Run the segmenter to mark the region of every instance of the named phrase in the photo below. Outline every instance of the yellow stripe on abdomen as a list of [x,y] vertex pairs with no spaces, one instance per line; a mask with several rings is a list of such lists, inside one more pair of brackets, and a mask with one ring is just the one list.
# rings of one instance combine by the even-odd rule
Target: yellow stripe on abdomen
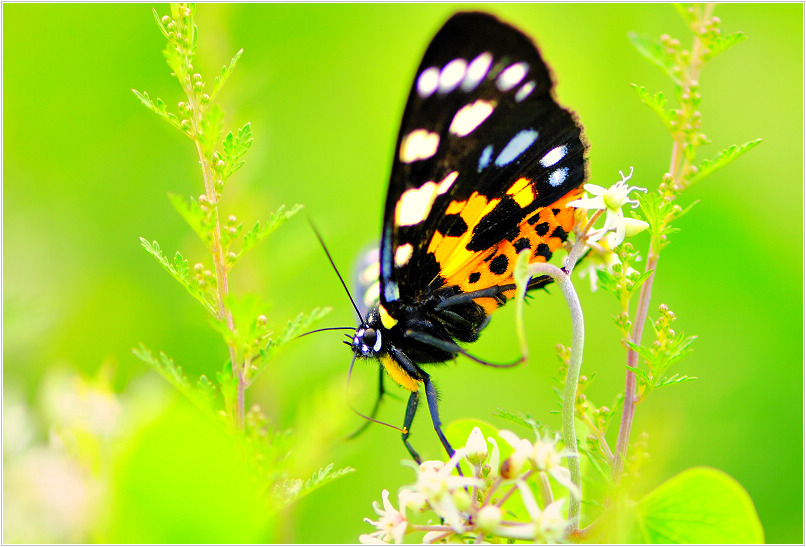
[[419,384],[417,380],[413,378],[388,354],[380,355],[380,360],[382,364],[394,381],[403,387],[413,392],[417,392],[419,388]]

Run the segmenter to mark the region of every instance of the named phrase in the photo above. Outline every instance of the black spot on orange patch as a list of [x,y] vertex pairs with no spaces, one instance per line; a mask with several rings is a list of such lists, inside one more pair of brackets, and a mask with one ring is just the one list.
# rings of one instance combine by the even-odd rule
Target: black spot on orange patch
[[509,261],[506,255],[501,254],[496,256],[489,265],[490,272],[496,275],[500,275],[504,274],[507,270],[508,265]]
[[540,256],[544,257],[547,262],[551,258],[552,254],[551,250],[550,250],[549,246],[544,243],[542,243],[537,246],[535,253],[535,257]]
[[472,284],[478,282],[481,276],[480,272],[474,272],[470,274],[468,278],[468,282]]
[[535,232],[536,232],[538,236],[545,236],[548,232],[549,228],[549,224],[546,222],[542,222],[535,227]]
[[517,252],[519,252],[526,248],[530,248],[530,242],[528,238],[523,237],[513,242],[513,246]]
[[562,227],[558,225],[554,229],[551,234],[551,237],[556,237],[560,239],[562,241],[566,241],[568,233]]
[[447,214],[440,220],[437,228],[439,232],[448,237],[459,237],[466,233],[468,229],[468,226],[464,219],[458,214]]

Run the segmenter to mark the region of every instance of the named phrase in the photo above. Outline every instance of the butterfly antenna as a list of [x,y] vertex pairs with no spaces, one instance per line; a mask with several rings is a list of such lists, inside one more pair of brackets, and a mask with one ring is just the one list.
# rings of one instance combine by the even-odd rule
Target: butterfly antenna
[[306,336],[313,333],[325,331],[340,330],[355,330],[355,327],[329,327],[327,328],[323,328],[311,330],[296,337],[299,338]]
[[360,323],[362,320],[362,316],[358,307],[353,299],[347,286],[337,268],[324,242],[322,237],[312,221],[309,218],[309,223],[333,268],[350,300],[357,314]]
[[[353,368],[357,355],[358,354],[354,354],[348,371],[347,384],[347,398],[348,404],[353,412],[362,418],[371,422],[377,423],[377,424],[389,427],[402,433],[403,429],[398,427],[365,415],[357,410],[350,402],[349,389]],[[354,437],[354,435],[350,435],[347,439]]]

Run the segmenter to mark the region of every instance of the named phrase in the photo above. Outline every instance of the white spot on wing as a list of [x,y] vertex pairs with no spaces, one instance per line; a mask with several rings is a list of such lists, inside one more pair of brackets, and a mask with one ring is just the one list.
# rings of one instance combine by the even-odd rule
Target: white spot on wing
[[538,139],[538,132],[533,129],[527,129],[519,132],[510,140],[495,160],[495,165],[501,167],[511,163],[533,144]]
[[413,188],[405,191],[401,196],[396,205],[395,212],[395,223],[399,226],[407,226],[417,224],[425,220],[430,212],[433,204],[438,196],[447,192],[458,176],[458,171],[453,171],[446,176],[443,180],[438,183],[433,181],[427,182],[418,188]]
[[438,134],[430,132],[424,129],[418,129],[411,132],[402,139],[399,155],[400,161],[404,163],[411,163],[418,160],[427,159],[431,157],[435,154],[438,147],[440,138]]
[[515,99],[516,102],[520,102],[530,95],[537,85],[534,81],[530,81],[526,83],[516,92]]
[[496,81],[497,87],[502,91],[508,91],[520,83],[525,76],[528,69],[528,64],[525,62],[520,62],[509,66],[500,73]]
[[441,94],[445,94],[454,90],[465,77],[467,67],[467,63],[464,59],[458,58],[451,61],[445,65],[439,75],[439,82],[438,89]]
[[433,182],[427,182],[420,187],[407,190],[402,194],[396,205],[395,216],[395,221],[398,226],[405,226],[417,224],[426,218],[429,213],[434,200],[436,198],[437,184]]
[[449,128],[449,132],[461,137],[468,135],[480,125],[483,121],[487,119],[494,110],[494,106],[491,102],[479,99],[473,103],[464,106],[456,113]]
[[458,171],[452,171],[438,184],[437,191],[437,195],[441,195],[448,191],[458,176]]
[[434,66],[423,71],[417,79],[417,90],[421,98],[427,98],[435,92],[439,83],[439,69]]
[[549,175],[549,179],[548,181],[551,186],[555,187],[563,183],[566,179],[568,175],[569,170],[566,166],[555,170]]
[[467,92],[472,91],[487,75],[493,60],[493,55],[488,52],[484,52],[475,58],[469,65],[465,76],[461,84],[461,89]]
[[396,266],[400,267],[407,264],[413,253],[413,246],[407,243],[398,247],[395,253],[395,262]]
[[568,150],[566,145],[561,145],[563,146],[556,147],[545,154],[539,161],[542,166],[547,168],[552,166],[556,164],[566,155]]

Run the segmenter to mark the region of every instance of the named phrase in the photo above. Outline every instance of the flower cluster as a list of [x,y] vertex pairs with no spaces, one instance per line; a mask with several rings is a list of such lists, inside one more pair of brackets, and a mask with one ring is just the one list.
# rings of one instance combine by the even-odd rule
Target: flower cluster
[[[402,487],[398,495],[398,509],[392,504],[388,490],[382,492],[382,507],[375,501],[373,506],[378,518],[364,520],[375,528],[374,532],[359,536],[362,544],[378,544],[412,542],[406,534],[423,533],[422,543],[499,541],[508,540],[553,543],[564,540],[568,524],[562,514],[565,499],[554,500],[549,481],[549,476],[578,497],[580,491],[570,482],[570,472],[559,463],[566,454],[556,449],[555,442],[540,437],[533,442],[520,438],[512,432],[501,430],[498,435],[513,448],[512,454],[501,463],[499,448],[494,438],[485,438],[477,426],[469,436],[466,446],[456,451],[447,463],[440,461],[427,461],[415,467],[417,478],[414,484]],[[468,463],[472,472],[469,477],[461,474],[460,463]],[[538,503],[532,487],[541,492],[542,503]]]
[[649,226],[647,222],[639,219],[625,217],[621,207],[630,204],[634,209],[639,203],[634,199],[629,199],[629,194],[634,191],[647,192],[645,188],[627,185],[633,173],[632,167],[628,176],[620,172],[621,180],[610,187],[606,188],[593,184],[585,184],[583,188],[593,196],[585,197],[572,201],[567,205],[581,209],[601,211],[605,213],[605,222],[601,228],[589,231],[585,236],[585,244],[590,249],[587,265],[580,275],[589,277],[592,291],[596,291],[596,270],[604,269],[611,271],[614,265],[621,262],[614,251],[625,239],[646,230]]

